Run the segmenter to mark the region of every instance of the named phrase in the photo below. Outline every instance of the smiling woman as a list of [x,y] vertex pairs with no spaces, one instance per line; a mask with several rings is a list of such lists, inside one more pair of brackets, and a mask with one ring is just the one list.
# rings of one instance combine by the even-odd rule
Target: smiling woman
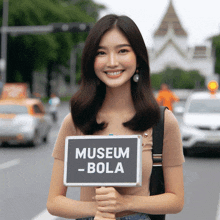
[[[115,28],[106,33],[102,38],[99,45],[100,45],[95,60],[94,65],[94,69],[97,76],[102,82],[106,84],[107,88],[110,87],[116,87],[122,85],[125,83],[130,83],[130,79],[133,75],[136,70],[137,63],[136,62],[136,56],[130,44],[127,39],[122,32]],[[119,79],[117,80],[108,80],[110,79]]]
[[[177,120],[171,111],[165,109],[163,159],[163,166],[165,193],[158,195],[150,195],[150,182],[152,170],[152,151],[153,145],[152,138],[153,128],[160,119],[160,110],[152,91],[150,80],[150,74],[147,49],[141,34],[135,23],[128,16],[107,15],[97,22],[88,35],[82,55],[82,82],[79,91],[73,95],[70,102],[71,112],[64,119],[53,151],[54,163],[47,205],[48,210],[51,214],[67,218],[72,218],[88,220],[106,220],[110,219],[133,220],[165,219],[165,213],[176,213],[182,210],[184,201],[183,178],[182,164],[184,160],[180,133]],[[138,187],[81,187],[80,201],[73,200],[66,197],[67,187],[63,185],[65,140],[67,136],[74,136],[101,135],[106,136],[110,134],[119,135],[143,135],[142,166],[142,186]],[[129,151],[117,152],[112,147],[108,148],[104,142],[100,149],[90,150],[90,146],[84,146],[77,151],[78,157],[92,157],[97,156],[102,157],[104,153],[110,159],[119,155],[126,157],[132,156]],[[92,160],[88,162],[90,174],[102,175],[104,171],[112,173],[123,173],[123,166],[118,162],[116,166],[110,169],[110,164],[101,162],[96,164]],[[131,163],[132,168],[137,164]]]
[[[156,102],[150,85],[149,67],[147,50],[142,36],[136,24],[127,16],[119,16],[111,15],[103,18],[94,26],[87,38],[82,57],[82,85],[79,91],[72,97],[71,108],[73,120],[76,126],[85,134],[93,134],[97,131],[101,130],[106,126],[105,122],[97,124],[96,117],[103,112],[99,109],[105,109],[105,100],[112,99],[117,95],[121,94],[120,103],[122,103],[126,100],[129,99],[129,111],[129,115],[125,118],[131,118],[124,121],[124,126],[136,131],[143,131],[153,126],[159,120],[159,107]],[[132,77],[139,74],[139,82],[134,81]],[[111,97],[109,97],[110,92],[116,93]],[[130,102],[134,102],[131,106]],[[123,107],[119,105],[121,109]],[[144,121],[147,123],[142,123]]]

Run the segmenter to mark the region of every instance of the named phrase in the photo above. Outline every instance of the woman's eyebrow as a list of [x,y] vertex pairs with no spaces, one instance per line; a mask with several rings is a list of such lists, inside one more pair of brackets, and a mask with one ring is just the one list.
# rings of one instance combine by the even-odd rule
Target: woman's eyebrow
[[119,48],[122,47],[131,47],[131,45],[129,44],[121,44],[116,46]]
[[[117,47],[115,48],[127,47],[131,47],[131,45],[129,44],[120,44],[115,46]],[[102,45],[97,48],[99,49],[105,49],[108,47],[106,46],[102,46]]]

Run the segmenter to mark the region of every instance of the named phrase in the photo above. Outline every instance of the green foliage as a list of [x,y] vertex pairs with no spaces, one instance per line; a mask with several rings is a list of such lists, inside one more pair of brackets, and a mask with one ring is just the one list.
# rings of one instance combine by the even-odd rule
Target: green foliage
[[213,38],[213,47],[215,51],[215,56],[216,60],[215,65],[215,73],[216,73],[220,74],[220,36],[217,36]]
[[15,81],[18,82],[23,82],[23,79],[21,73],[17,71],[15,74]]
[[81,79],[81,72],[77,72],[76,75],[76,83],[79,84]]
[[[105,5],[94,3],[93,0],[59,0],[64,3],[62,4],[67,6],[65,7],[68,7],[72,5],[79,8],[80,10],[84,12],[91,17],[96,21],[98,20],[99,12],[107,7],[103,6]],[[81,64],[82,48],[79,50],[77,50],[76,63],[76,83],[78,83],[81,77]],[[86,40],[87,35],[88,34],[84,33],[80,35],[76,34],[74,36],[80,43],[80,41],[82,42]]]
[[159,89],[162,82],[162,75],[160,74],[152,74],[151,77],[151,85],[153,88],[157,90],[158,89]]
[[76,83],[80,83],[79,82],[81,78],[81,61],[82,53],[82,49],[79,49],[77,52],[76,60],[77,58],[76,63]]
[[176,68],[177,69],[168,68],[167,69],[160,73],[151,75],[151,83],[153,88],[157,90],[159,89],[161,84],[164,83],[168,84],[171,88],[178,89],[193,89],[198,87],[203,88],[205,85],[205,79],[204,77],[200,75],[198,71],[186,71]]
[[[45,69],[49,62],[55,63],[57,65],[63,65],[67,66],[67,62],[70,57],[70,52],[73,46],[79,42],[84,41],[87,35],[86,33],[49,33],[45,34],[38,34],[15,36],[16,37],[8,36],[7,81],[11,81],[22,80],[27,82],[31,82],[32,71]],[[8,26],[24,26],[47,25],[53,23],[63,22],[67,23],[72,22],[83,22],[92,23],[96,20],[90,16],[77,6],[63,4],[63,1],[55,0],[18,0],[14,1],[9,1],[9,17]],[[2,11],[3,5],[3,0],[0,0],[0,8]],[[0,18],[0,23],[2,23],[2,18]]]
[[100,4],[96,4],[91,0],[80,0],[75,3],[75,6],[79,7],[79,8],[85,12],[90,16],[97,20],[98,19],[99,11],[106,8],[105,7],[105,6]]
[[66,84],[70,84],[70,75],[68,74],[69,75],[65,75],[64,79],[66,83]]
[[61,1],[67,5],[73,5],[80,8],[80,10],[84,11],[87,14],[91,17],[95,19],[96,20],[98,19],[99,11],[105,9],[106,7],[104,5],[95,3],[94,4],[93,0],[59,0]]

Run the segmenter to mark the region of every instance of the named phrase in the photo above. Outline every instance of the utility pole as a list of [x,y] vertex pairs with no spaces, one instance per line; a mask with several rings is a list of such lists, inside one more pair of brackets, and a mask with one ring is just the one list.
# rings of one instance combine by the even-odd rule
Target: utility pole
[[6,80],[7,66],[7,38],[8,32],[7,34],[8,18],[9,4],[9,0],[3,0],[3,20],[2,24],[1,39],[1,59],[0,63],[1,73],[1,79],[3,84],[5,84]]

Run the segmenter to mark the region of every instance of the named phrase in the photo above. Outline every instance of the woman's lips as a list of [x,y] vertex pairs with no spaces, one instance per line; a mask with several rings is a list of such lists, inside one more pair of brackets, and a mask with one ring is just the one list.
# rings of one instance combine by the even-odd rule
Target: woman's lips
[[123,71],[116,71],[112,72],[113,71],[109,72],[106,72],[106,75],[110,78],[114,79],[120,77],[122,75]]

